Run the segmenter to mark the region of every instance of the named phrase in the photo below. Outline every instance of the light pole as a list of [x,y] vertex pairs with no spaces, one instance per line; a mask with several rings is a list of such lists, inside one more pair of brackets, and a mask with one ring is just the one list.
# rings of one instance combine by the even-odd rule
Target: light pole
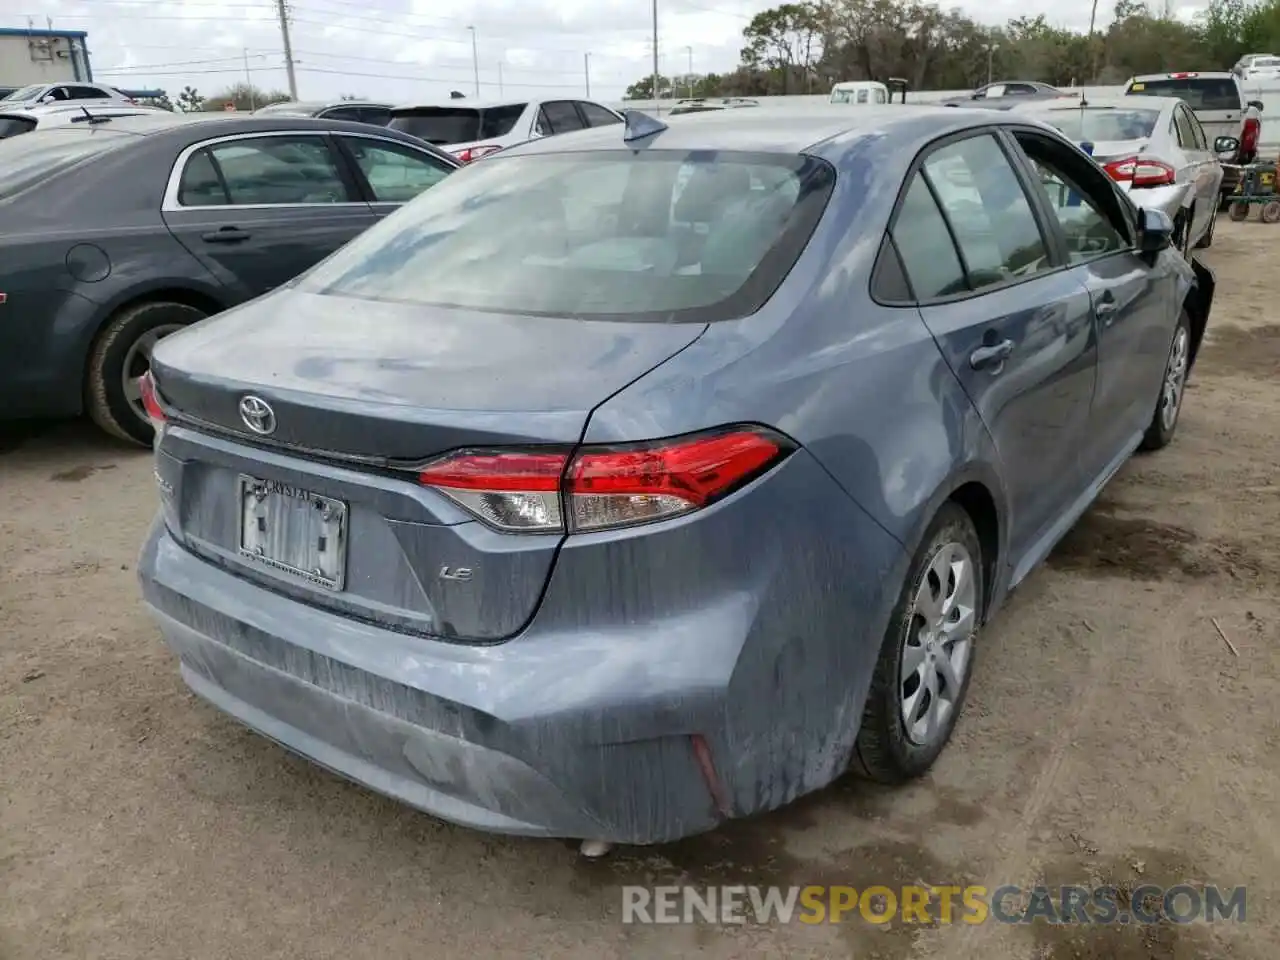
[[999,44],[988,44],[988,60],[987,81],[987,85],[991,85],[993,78],[993,60],[994,52],[999,49]]
[[652,27],[653,63],[652,90],[655,102],[655,116],[660,116],[659,65],[658,26],[658,0],[652,0]]
[[693,56],[693,51],[691,46],[686,47],[688,55],[688,72],[687,76],[688,88],[688,92],[691,100],[694,96]]
[[247,92],[249,93],[251,112],[256,110],[256,97],[251,77],[249,65],[249,57],[247,48],[243,48],[243,54]]
[[479,98],[480,92],[480,87],[478,67],[478,56],[477,47],[476,30],[474,26],[467,27],[471,34],[473,53],[474,91],[476,97]]
[[584,75],[586,95],[590,99],[590,52],[586,52],[584,55]]
[[1093,0],[1091,11],[1089,30],[1089,35],[1090,75],[1085,82],[1092,83],[1096,74],[1096,62],[1094,38],[1094,34],[1097,5],[1097,0]]

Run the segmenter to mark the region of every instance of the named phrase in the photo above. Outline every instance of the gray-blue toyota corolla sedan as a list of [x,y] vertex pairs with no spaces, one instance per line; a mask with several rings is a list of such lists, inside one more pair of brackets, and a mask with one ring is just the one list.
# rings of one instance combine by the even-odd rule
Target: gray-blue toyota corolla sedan
[[142,388],[155,429],[155,471],[162,507],[140,559],[141,589],[190,687],[224,712],[317,763],[441,818],[489,831],[632,843],[664,842],[787,803],[852,769],[884,783],[925,772],[950,738],[981,651],[978,632],[1133,452],[1169,443],[1213,297],[1213,275],[1171,250],[1168,218],[1137,208],[1081,150],[1048,127],[1004,113],[902,107],[862,110],[727,111],[659,122],[635,113],[623,124],[527,143],[464,168],[285,287],[160,341]]

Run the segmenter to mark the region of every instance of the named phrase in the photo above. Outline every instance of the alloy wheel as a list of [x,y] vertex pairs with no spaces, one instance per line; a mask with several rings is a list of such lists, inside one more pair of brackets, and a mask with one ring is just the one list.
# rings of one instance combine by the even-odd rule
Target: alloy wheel
[[130,346],[122,365],[122,386],[124,394],[136,416],[145,421],[147,418],[138,381],[150,368],[152,352],[156,343],[165,336],[182,328],[183,324],[161,324],[146,331]]
[[1184,389],[1189,357],[1189,333],[1185,325],[1179,326],[1173,342],[1163,384],[1160,413],[1162,426],[1166,432],[1172,430],[1178,419]]
[[901,654],[900,705],[903,726],[909,740],[918,745],[929,745],[944,735],[960,696],[971,656],[977,609],[977,579],[973,559],[965,546],[951,541],[939,548],[930,559],[915,596],[909,625]]

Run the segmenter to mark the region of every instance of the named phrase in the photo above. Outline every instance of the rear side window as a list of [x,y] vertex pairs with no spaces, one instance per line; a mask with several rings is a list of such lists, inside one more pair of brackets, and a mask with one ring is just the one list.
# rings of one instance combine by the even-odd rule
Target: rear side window
[[1240,110],[1243,106],[1239,88],[1233,78],[1171,78],[1133,82],[1126,91],[1127,95],[1173,97],[1182,99],[1194,110]]
[[391,112],[389,108],[383,107],[366,107],[359,108],[359,114],[358,119],[362,122],[374,125],[385,126],[389,123],[391,116]]
[[589,102],[580,102],[579,106],[590,128],[620,123],[621,119],[614,113],[596,104]]
[[991,135],[967,138],[935,150],[924,162],[925,170],[959,246],[971,286],[976,289],[1032,274],[1050,266],[1044,241],[1026,193],[1002,148]]
[[[349,201],[348,191],[326,141],[318,136],[264,137],[231,141],[213,145],[192,155],[183,173],[179,191],[180,202],[187,205],[279,205],[339,203]],[[223,198],[218,200],[219,188],[224,188]]]
[[34,119],[23,117],[10,117],[0,116],[0,140],[13,136],[29,132],[35,128],[36,124]]
[[378,202],[404,203],[443,180],[452,170],[443,163],[422,152],[404,145],[358,137],[342,137],[344,142],[372,190],[374,200]]
[[968,290],[968,284],[948,227],[923,176],[917,172],[902,203],[892,233],[912,288],[917,298],[925,300],[954,295]]
[[539,116],[540,132],[551,134],[560,134],[583,129],[583,123],[576,110],[573,103],[569,101],[554,101],[543,104]]
[[822,216],[836,178],[831,166],[815,158],[771,154],[619,151],[494,157],[460,169],[397,213],[370,229],[304,278],[304,288],[325,294],[504,313],[598,319],[707,322],[746,315],[760,308],[787,275]]
[[523,103],[482,108],[449,106],[409,108],[395,112],[388,126],[436,145],[464,143],[505,136],[511,132],[527,106]]
[[136,141],[134,137],[112,133],[103,127],[86,132],[79,129],[42,132],[0,140],[0,198],[9,197],[52,176],[66,171],[80,164]]

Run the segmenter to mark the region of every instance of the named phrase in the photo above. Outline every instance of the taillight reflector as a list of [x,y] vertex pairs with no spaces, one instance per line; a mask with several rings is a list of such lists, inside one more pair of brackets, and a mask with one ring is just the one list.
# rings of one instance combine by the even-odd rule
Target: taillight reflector
[[464,164],[469,163],[496,152],[503,148],[499,145],[482,145],[453,151],[453,156]]
[[1260,133],[1260,121],[1255,117],[1250,117],[1245,120],[1244,126],[1242,131],[1240,153],[1253,153],[1256,149]]
[[1198,73],[1194,72],[1182,72],[1169,74],[1169,78],[1176,79],[1194,78],[1198,76]]
[[764,428],[745,426],[653,443],[581,448],[572,458],[568,452],[464,450],[446,456],[419,471],[420,482],[437,490],[496,529],[515,532],[582,532],[617,528],[669,518],[705,507],[765,472],[794,449],[790,441]]
[[138,378],[138,384],[144,409],[153,426],[157,428],[165,422],[167,418],[159,401],[158,394],[153,377],[149,371]]
[[1135,188],[1168,185],[1176,182],[1176,171],[1170,166],[1159,161],[1135,157],[1109,162],[1103,166],[1104,171],[1116,182],[1129,183]]

